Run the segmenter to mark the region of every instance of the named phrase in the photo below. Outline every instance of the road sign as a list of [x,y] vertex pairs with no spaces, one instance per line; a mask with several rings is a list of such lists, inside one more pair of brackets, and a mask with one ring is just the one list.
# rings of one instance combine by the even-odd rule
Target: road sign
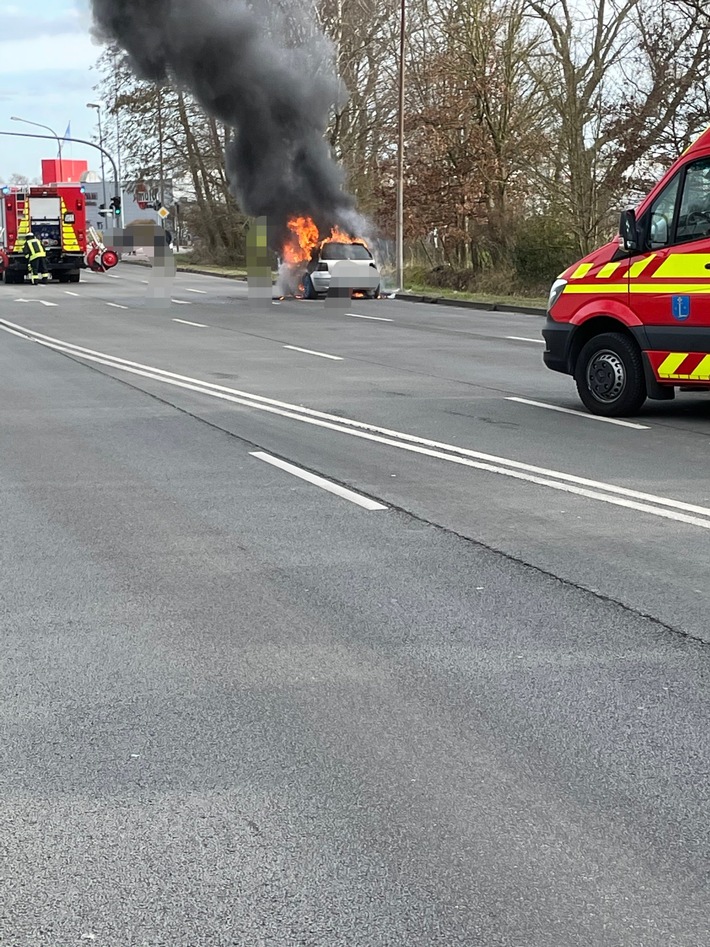
[[165,207],[161,207],[158,211],[158,215],[164,220],[169,216],[169,212]]

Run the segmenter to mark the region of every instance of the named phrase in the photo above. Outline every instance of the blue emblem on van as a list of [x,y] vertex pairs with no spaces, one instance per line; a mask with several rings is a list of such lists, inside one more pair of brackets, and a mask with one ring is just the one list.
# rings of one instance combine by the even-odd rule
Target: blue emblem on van
[[678,321],[686,321],[690,316],[690,296],[672,296],[672,314],[674,319]]

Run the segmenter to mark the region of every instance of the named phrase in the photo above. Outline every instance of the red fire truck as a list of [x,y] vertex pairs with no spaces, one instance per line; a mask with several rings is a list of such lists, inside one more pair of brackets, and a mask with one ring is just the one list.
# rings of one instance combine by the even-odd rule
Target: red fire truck
[[710,390],[710,129],[706,130],[677,160],[637,208],[622,213],[620,236],[571,266],[553,284],[548,305],[548,318],[543,334],[547,344],[543,359],[549,368],[574,376],[580,398],[592,413],[608,416],[635,414],[647,398],[662,400],[674,398],[675,389]]
[[22,283],[27,273],[27,263],[24,253],[26,235],[31,232],[42,241],[47,253],[47,265],[52,278],[62,282],[79,282],[82,267],[102,273],[116,265],[119,257],[114,250],[105,247],[99,235],[87,227],[85,194],[82,185],[42,185],[17,188],[3,187],[0,191],[0,273],[4,274],[4,283]]

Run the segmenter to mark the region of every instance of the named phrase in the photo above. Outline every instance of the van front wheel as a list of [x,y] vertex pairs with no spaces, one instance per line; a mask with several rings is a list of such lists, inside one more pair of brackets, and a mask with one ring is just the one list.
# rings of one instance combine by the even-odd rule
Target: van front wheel
[[640,349],[634,341],[622,333],[604,333],[590,339],[583,347],[576,362],[574,376],[580,399],[592,414],[609,417],[635,415],[646,399],[647,395]]

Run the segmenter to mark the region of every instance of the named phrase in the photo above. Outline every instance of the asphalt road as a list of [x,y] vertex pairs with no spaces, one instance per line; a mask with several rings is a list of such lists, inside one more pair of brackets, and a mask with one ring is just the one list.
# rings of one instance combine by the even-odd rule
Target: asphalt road
[[163,284],[148,269],[123,265],[109,277],[89,274],[79,286],[0,287],[0,488],[3,506],[0,725],[0,945],[10,945],[391,947],[703,947],[710,944],[708,761],[710,487],[706,473],[710,400],[688,395],[650,407],[631,425],[594,420],[579,410],[571,381],[541,368],[541,318],[382,300],[333,305],[292,300],[256,305],[243,284],[191,274]]

